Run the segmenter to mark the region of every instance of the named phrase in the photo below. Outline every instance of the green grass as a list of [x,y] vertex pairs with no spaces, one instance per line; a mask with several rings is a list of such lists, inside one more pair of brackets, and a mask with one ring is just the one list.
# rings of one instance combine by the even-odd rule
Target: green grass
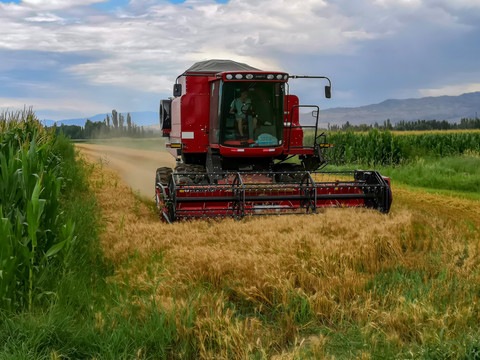
[[396,181],[407,184],[411,186],[443,190],[448,190],[480,194],[480,157],[476,156],[464,155],[466,156],[453,156],[437,159],[420,159],[415,162],[396,167],[386,167],[382,168],[382,172]]
[[325,171],[355,170],[359,169],[368,170],[378,170],[382,175],[390,177],[394,185],[406,186],[410,189],[417,188],[421,188],[428,192],[480,200],[480,156],[467,154],[466,155],[452,156],[441,158],[422,158],[402,165],[394,166],[373,166],[352,164],[341,166],[327,165]]
[[414,271],[401,267],[393,269],[387,269],[386,271],[378,273],[367,285],[367,290],[379,298],[394,294],[394,296],[403,296],[406,303],[410,303],[421,300],[426,296],[427,296],[431,289],[430,282],[426,274],[422,271]]
[[[25,313],[9,317],[1,314],[0,339],[2,343],[0,347],[0,359],[9,359],[27,358],[36,359],[53,359],[55,355],[63,358],[80,359],[132,359],[136,358],[157,359],[167,359],[172,358],[172,353],[179,355],[183,352],[184,356],[191,356],[192,346],[187,339],[179,339],[174,314],[152,309],[142,321],[132,315],[124,316],[120,313],[114,313],[101,319],[102,323],[95,319],[94,314],[91,310],[83,313],[73,310],[69,312],[62,306],[55,306],[47,313]],[[135,309],[123,305],[122,310],[134,315]],[[89,305],[98,310],[100,306],[93,304]],[[114,299],[118,301],[123,299]]]

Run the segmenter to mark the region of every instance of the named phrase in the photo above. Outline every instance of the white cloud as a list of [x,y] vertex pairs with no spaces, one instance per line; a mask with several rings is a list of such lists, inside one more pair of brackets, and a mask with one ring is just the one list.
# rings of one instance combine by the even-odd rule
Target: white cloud
[[416,8],[422,5],[422,0],[375,0],[374,3],[381,6],[388,7],[397,7],[401,6],[405,7]]
[[[25,14],[32,10],[27,5],[35,5],[46,9],[49,5],[53,8],[83,3],[79,1],[60,1],[52,2],[36,0],[30,0],[24,7],[17,7],[12,16],[8,16],[8,8],[1,28],[3,36],[2,47],[9,48],[24,48],[51,51],[82,51],[94,49],[105,50],[109,42],[124,46],[135,42],[137,47],[152,48],[158,44],[160,38],[168,38],[174,40],[171,44],[183,52],[194,52],[206,44],[217,44],[224,48],[236,48],[238,52],[254,54],[264,47],[282,48],[286,52],[320,50],[328,53],[346,47],[351,38],[372,38],[362,27],[357,25],[347,17],[333,11],[324,2],[311,0],[302,2],[269,0],[260,2],[234,0],[224,5],[217,4],[211,1],[187,2],[182,6],[166,5],[165,4],[148,7],[141,12],[132,4],[132,13],[122,13],[117,17],[106,18],[102,25],[84,23],[78,24],[74,23],[39,29],[25,24],[17,17],[22,9]],[[49,21],[62,18],[51,12],[34,12],[26,18],[33,21]],[[21,23],[20,28],[9,31],[9,26]],[[97,41],[92,44],[91,37],[93,32]],[[22,34],[22,41],[18,44],[18,33]],[[322,16],[322,12],[329,13],[328,17]],[[188,50],[185,45],[194,46]]]
[[[459,31],[468,32],[472,27],[462,27],[458,9],[480,9],[480,0],[338,0],[334,1],[314,0],[233,0],[223,5],[211,0],[187,0],[184,4],[174,5],[164,0],[131,0],[129,5],[109,12],[97,10],[85,5],[101,2],[106,0],[23,0],[20,4],[0,3],[0,50],[26,50],[46,53],[89,54],[89,60],[70,62],[76,65],[59,64],[59,69],[93,85],[119,87],[138,91],[170,94],[174,78],[194,62],[214,58],[226,58],[247,63],[262,69],[292,70],[284,67],[284,59],[307,59],[311,63],[317,61],[325,65],[324,59],[340,56],[355,58],[364,49],[378,40],[399,42],[397,57],[404,56],[408,63],[418,55],[414,51],[409,54],[403,52],[423,48],[428,38],[422,30],[429,27],[429,34],[435,34],[437,30]],[[370,65],[358,59],[358,68],[344,69],[353,73],[361,71],[375,73],[377,69],[368,69]],[[323,73],[325,69],[312,66],[305,74]],[[373,56],[382,50],[381,46],[372,50]],[[349,88],[344,88],[343,94],[353,95]],[[439,89],[424,89],[424,93]]]
[[73,97],[69,97],[50,99],[29,97],[27,98],[16,98],[0,97],[0,111],[6,110],[19,109],[26,107],[33,107],[34,110],[46,110],[64,113],[90,116],[93,112],[102,113],[105,109],[105,104],[98,103],[89,99],[81,99]]
[[100,62],[76,65],[69,68],[69,71],[76,75],[81,77],[94,84],[101,85],[121,86],[127,88],[145,92],[167,93],[171,91],[173,80],[166,75],[152,74],[147,71],[142,73],[140,69],[130,67],[130,62],[108,59]]
[[[132,87],[146,91],[165,91],[167,79],[171,80],[193,62],[210,58],[231,58],[250,63],[261,68],[278,67],[278,61],[270,55],[275,52],[311,54],[353,52],[355,42],[374,38],[378,35],[370,32],[323,1],[315,0],[296,1],[272,0],[259,2],[252,0],[234,0],[224,5],[209,1],[188,1],[179,6],[166,3],[151,5],[151,1],[132,1],[129,7],[116,16],[105,17],[99,23],[93,12],[80,23],[73,21],[62,23],[61,12],[55,11],[99,1],[91,0],[86,2],[78,0],[65,1],[27,0],[22,3],[22,8],[15,7],[15,13],[0,24],[0,48],[19,50],[23,49],[56,52],[92,52],[102,54],[103,58],[94,63],[87,63],[73,66],[69,70],[95,84],[108,84]],[[25,18],[32,23],[26,23],[17,17],[20,9],[32,15]],[[34,7],[49,12],[33,11]],[[50,22],[49,26],[43,26],[42,22]]]
[[480,83],[467,83],[465,84],[449,85],[438,88],[426,89],[419,89],[419,93],[421,97],[432,96],[432,97],[446,95],[455,96],[460,95],[464,93],[475,92],[480,91]]
[[22,5],[30,8],[42,11],[49,10],[57,10],[71,8],[77,6],[86,6],[94,3],[98,3],[108,1],[106,0],[22,0]]
[[478,0],[426,0],[427,2],[432,4],[433,5],[439,5],[454,9],[471,9],[480,8],[480,1]]
[[38,15],[26,18],[27,21],[38,22],[52,22],[63,21],[63,19],[62,18],[55,15],[56,14],[48,13],[39,13]]

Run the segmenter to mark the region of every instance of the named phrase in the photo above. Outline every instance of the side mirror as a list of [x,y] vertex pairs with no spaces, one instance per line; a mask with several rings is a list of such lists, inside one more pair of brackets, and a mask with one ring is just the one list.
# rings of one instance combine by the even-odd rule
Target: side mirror
[[331,87],[327,85],[326,87],[325,85],[325,97],[329,99],[330,97],[331,99]]
[[178,97],[182,95],[182,85],[180,84],[174,84],[173,91],[173,95],[174,97]]

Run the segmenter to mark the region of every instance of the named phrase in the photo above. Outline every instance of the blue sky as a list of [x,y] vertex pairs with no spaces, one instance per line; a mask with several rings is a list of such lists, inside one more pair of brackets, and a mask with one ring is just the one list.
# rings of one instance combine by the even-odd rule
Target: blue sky
[[30,0],[14,1],[0,0],[0,109],[33,106],[40,117],[57,120],[110,112],[114,108],[120,111],[157,111],[159,100],[170,96],[175,77],[195,62],[214,58],[241,61],[265,70],[279,70],[298,75],[327,75],[333,80],[332,100],[324,100],[322,81],[292,80],[290,90],[300,96],[302,104],[318,104],[322,108],[359,106],[377,103],[390,98],[414,98],[426,96],[455,95],[480,90],[480,0],[184,0]]

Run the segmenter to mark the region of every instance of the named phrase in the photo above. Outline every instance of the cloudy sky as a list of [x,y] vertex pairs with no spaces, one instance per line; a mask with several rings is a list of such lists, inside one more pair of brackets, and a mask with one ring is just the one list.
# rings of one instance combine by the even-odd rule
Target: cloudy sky
[[380,102],[386,99],[460,94],[480,90],[480,0],[161,0],[0,0],[0,108],[14,109],[33,106],[40,118],[57,120],[109,112],[114,108],[120,111],[157,111],[159,100],[170,96],[174,79],[194,62],[214,58],[241,61],[265,70],[281,70],[293,75],[327,75],[333,80],[332,100],[324,100],[322,94],[323,82],[312,80],[291,80],[291,90],[300,96],[304,104],[319,104],[321,108],[360,106]]

